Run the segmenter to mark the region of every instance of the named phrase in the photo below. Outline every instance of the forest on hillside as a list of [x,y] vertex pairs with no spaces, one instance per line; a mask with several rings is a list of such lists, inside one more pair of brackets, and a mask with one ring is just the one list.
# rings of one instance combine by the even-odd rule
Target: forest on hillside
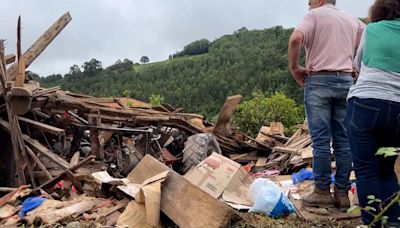
[[70,67],[70,72],[64,75],[55,74],[44,77],[32,73],[33,77],[40,81],[41,85],[47,87],[59,85],[65,90],[97,96],[107,97],[126,96],[149,102],[150,97],[160,99],[177,107],[183,107],[188,112],[194,112],[202,114],[208,118],[213,118],[218,112],[226,97],[235,94],[241,94],[245,100],[251,99],[255,91],[260,91],[266,96],[272,95],[276,92],[281,92],[290,98],[294,99],[298,104],[302,104],[302,91],[291,77],[287,65],[287,54],[288,40],[292,30],[278,26],[262,30],[248,30],[244,27],[229,35],[225,35],[211,42],[205,39],[194,41],[175,53],[171,53],[168,60],[155,63],[135,63],[129,59],[118,60],[111,66],[104,68],[99,60],[93,59],[82,64],[82,66],[74,65]]

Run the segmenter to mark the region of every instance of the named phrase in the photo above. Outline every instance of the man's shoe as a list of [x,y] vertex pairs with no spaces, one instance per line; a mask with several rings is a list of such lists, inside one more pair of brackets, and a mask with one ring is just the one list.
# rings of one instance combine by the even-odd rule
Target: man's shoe
[[310,207],[329,208],[331,208],[335,206],[335,201],[330,192],[330,190],[322,190],[315,186],[314,190],[311,194],[304,197],[302,199],[304,205]]
[[335,206],[342,212],[346,212],[347,210],[350,206],[350,201],[348,195],[348,191],[346,190],[338,189],[335,185],[334,192]]

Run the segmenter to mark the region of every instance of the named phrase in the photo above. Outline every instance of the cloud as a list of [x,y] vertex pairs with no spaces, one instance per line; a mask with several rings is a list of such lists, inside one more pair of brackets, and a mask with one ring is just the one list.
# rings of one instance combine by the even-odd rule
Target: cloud
[[[6,53],[15,52],[16,34],[16,24],[18,15],[22,15],[23,37],[23,49],[25,50],[59,17],[67,11],[71,12],[72,21],[31,66],[30,70],[44,76],[54,73],[66,73],[73,64],[81,65],[85,61],[95,58],[102,61],[104,67],[113,64],[116,60],[128,58],[137,63],[142,55],[148,56],[152,62],[164,60],[190,42],[204,38],[213,40],[225,34],[229,34],[244,26],[250,29],[262,29],[278,25],[286,27],[294,27],[308,10],[307,0],[251,0],[247,1],[231,0],[147,0],[143,1],[135,0],[56,0],[2,0],[2,6],[0,10],[2,28],[0,32],[0,37],[7,40]],[[365,17],[373,0],[338,0],[338,7],[358,17]]]

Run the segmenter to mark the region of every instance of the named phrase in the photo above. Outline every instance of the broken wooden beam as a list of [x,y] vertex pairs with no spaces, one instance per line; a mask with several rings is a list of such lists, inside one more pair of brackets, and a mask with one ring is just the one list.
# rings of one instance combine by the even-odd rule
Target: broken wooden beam
[[16,58],[16,55],[14,54],[8,54],[10,55],[6,55],[5,58],[6,64],[10,64],[14,62],[15,62]]
[[236,96],[228,96],[223,106],[220,111],[217,122],[214,128],[213,132],[217,134],[219,134],[226,137],[232,134],[231,125],[231,119],[236,107],[240,102],[243,96],[239,95],[234,95]]
[[[69,13],[69,11],[62,16],[40,37],[36,41],[24,54],[23,57],[24,55],[25,68],[28,68],[33,61],[37,58],[54,39],[64,28],[71,20],[72,19]],[[16,78],[17,74],[18,64],[14,63],[7,71],[9,80],[13,80]]]
[[[38,189],[42,188],[43,189],[51,185],[53,185],[57,183],[59,181],[63,179],[67,176],[67,171],[65,170],[60,173],[60,174],[44,183],[37,188]],[[93,156],[88,156],[88,157],[81,161],[77,164],[72,167],[66,169],[72,172],[76,170],[90,162],[94,160],[95,157]]]
[[57,136],[65,136],[65,131],[62,129],[49,125],[36,121],[23,117],[18,117],[19,120],[29,124],[43,131],[51,134]]
[[287,147],[283,147],[277,146],[278,147],[274,147],[273,150],[276,152],[290,154],[299,154],[299,150],[297,149],[295,149]]
[[24,57],[22,56],[21,39],[21,16],[18,17],[17,32],[17,51],[18,63],[17,76],[15,80],[15,86],[19,87],[23,87],[23,86],[25,82],[25,66]]
[[36,163],[42,171],[46,176],[48,179],[52,179],[53,178],[52,176],[47,169],[39,159],[29,147],[25,145],[26,149],[27,152],[30,156]]

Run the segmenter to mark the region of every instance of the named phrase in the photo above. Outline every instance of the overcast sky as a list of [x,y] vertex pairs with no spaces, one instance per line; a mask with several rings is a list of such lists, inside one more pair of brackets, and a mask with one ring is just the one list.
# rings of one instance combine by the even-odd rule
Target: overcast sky
[[[73,19],[51,44],[28,69],[43,76],[58,73],[64,74],[68,72],[71,65],[76,64],[80,66],[85,61],[95,58],[101,61],[104,67],[111,65],[117,60],[127,58],[139,63],[140,56],[147,55],[151,62],[166,60],[169,55],[181,50],[186,44],[199,39],[205,38],[211,41],[225,34],[229,34],[244,26],[250,29],[263,29],[278,25],[286,27],[294,27],[308,10],[308,0],[162,0],[1,0],[0,13],[0,39],[7,39],[6,48],[6,53],[15,53],[17,16],[22,15],[22,36],[23,50],[27,49],[48,27],[68,10]],[[338,0],[337,7],[357,17],[365,17],[373,0]]]

